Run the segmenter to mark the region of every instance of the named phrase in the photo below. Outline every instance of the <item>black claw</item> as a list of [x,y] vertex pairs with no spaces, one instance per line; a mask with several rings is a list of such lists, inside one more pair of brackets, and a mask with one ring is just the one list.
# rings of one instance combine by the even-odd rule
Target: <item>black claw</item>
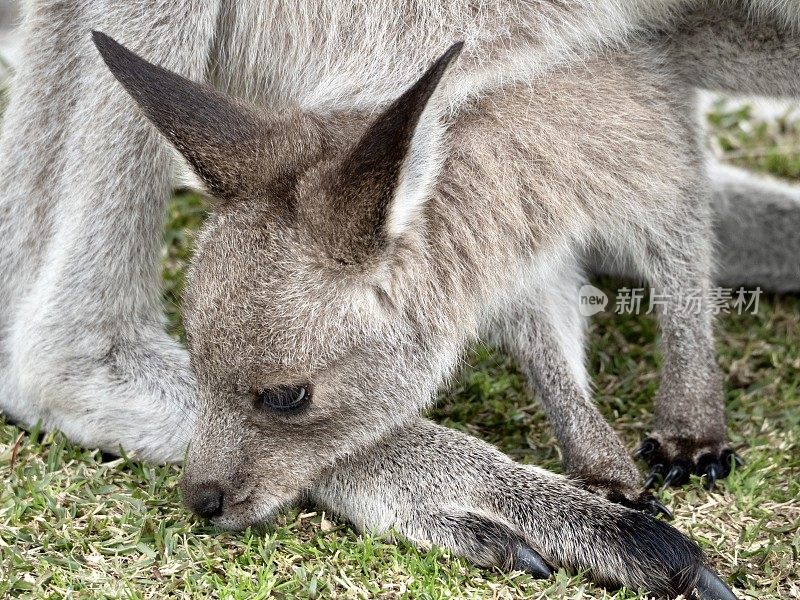
[[663,472],[665,468],[662,463],[658,463],[652,467],[644,483],[645,489],[651,489],[654,485],[658,478],[663,475]]
[[101,451],[100,456],[100,463],[106,463],[111,462],[120,458],[118,454],[111,453],[109,452]]
[[647,438],[642,441],[638,448],[634,451],[633,456],[635,458],[639,458],[648,457],[651,455],[659,448],[660,444],[658,441],[652,438]]
[[632,509],[644,512],[656,518],[660,514],[669,519],[673,518],[671,511],[655,497],[648,492],[642,492],[636,500],[632,501],[622,494],[618,492],[612,492],[607,499]]
[[542,557],[535,551],[525,546],[518,546],[514,552],[512,569],[523,571],[538,579],[546,579],[552,576],[552,571]]
[[666,487],[683,485],[689,481],[689,476],[693,474],[706,479],[704,483],[708,490],[713,490],[718,481],[727,477],[734,468],[741,467],[744,463],[740,457],[730,449],[725,449],[721,451],[707,451],[697,457],[696,443],[685,441],[681,444],[675,444],[679,452],[677,456],[671,456],[672,452],[665,452],[661,445],[655,438],[647,437],[634,452],[634,458],[643,457],[650,463],[651,467],[644,484],[646,490],[660,487],[657,482],[662,481],[661,486]]
[[666,488],[673,484],[679,484],[688,476],[688,472],[684,466],[680,464],[674,464],[664,479],[663,483],[663,487]]
[[699,572],[699,576],[696,587],[699,596],[701,600],[737,600],[736,597],[727,585],[719,577],[705,566],[701,566]]
[[651,513],[654,516],[662,515],[669,520],[673,519],[673,514],[662,502],[655,498],[651,498],[649,503],[651,511]]
[[744,466],[744,461],[736,453],[731,450],[727,450],[722,453],[722,455],[720,459],[722,463],[732,468],[736,467],[737,468]]
[[720,471],[719,466],[715,464],[711,464],[707,466],[705,471],[706,481],[706,487],[709,491],[713,490]]

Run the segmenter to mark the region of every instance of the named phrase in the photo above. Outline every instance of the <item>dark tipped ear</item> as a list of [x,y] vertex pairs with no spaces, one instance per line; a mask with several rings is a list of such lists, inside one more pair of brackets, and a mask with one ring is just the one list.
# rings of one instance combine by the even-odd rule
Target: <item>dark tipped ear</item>
[[458,42],[450,47],[422,76],[416,83],[386,109],[371,125],[341,166],[332,191],[335,218],[341,222],[340,232],[347,231],[353,260],[363,259],[391,236],[401,234],[427,197],[440,167],[438,142],[442,135],[442,128],[436,114],[429,119],[423,118],[430,99],[448,68],[462,50],[463,42]]
[[151,64],[101,32],[93,31],[92,36],[95,44],[111,72],[138,104],[147,117],[189,162],[212,194],[224,199],[234,196],[242,182],[235,165],[248,148],[257,152],[259,132],[259,119],[253,112],[207,85],[196,83],[158,66]]

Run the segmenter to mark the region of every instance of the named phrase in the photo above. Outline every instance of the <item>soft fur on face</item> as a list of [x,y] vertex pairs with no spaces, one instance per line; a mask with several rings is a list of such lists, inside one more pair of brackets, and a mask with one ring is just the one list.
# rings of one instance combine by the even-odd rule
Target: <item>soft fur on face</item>
[[[407,338],[408,327],[372,282],[321,254],[312,231],[295,222],[275,228],[275,216],[259,202],[226,205],[210,218],[200,238],[186,296],[185,317],[189,345],[198,377],[201,412],[190,452],[186,478],[203,484],[208,472],[225,490],[236,490],[218,524],[239,527],[268,516],[261,511],[278,508],[280,502],[290,500],[326,466],[356,444],[360,446],[374,439],[376,422],[386,430],[408,416],[396,408],[403,402],[426,402],[435,382],[425,380],[431,370],[424,362],[425,352],[408,350],[417,341]],[[299,414],[286,414],[259,405],[259,391],[290,385],[309,386],[313,393],[310,405]]]

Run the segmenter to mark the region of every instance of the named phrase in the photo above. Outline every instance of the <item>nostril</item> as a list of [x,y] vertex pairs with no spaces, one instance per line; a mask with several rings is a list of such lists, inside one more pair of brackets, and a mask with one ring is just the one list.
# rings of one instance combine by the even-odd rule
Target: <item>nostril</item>
[[205,483],[197,486],[189,495],[186,500],[190,509],[202,518],[209,519],[222,515],[224,495],[220,486],[215,483]]

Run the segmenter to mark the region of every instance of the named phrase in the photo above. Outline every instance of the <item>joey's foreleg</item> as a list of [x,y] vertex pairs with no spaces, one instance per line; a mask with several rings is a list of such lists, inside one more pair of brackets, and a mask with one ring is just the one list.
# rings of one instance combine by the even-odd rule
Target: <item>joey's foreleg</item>
[[716,480],[727,476],[736,458],[727,442],[723,385],[723,379],[716,362],[713,332],[713,311],[711,293],[712,237],[708,204],[702,200],[688,199],[670,210],[661,212],[658,228],[644,238],[635,254],[644,275],[652,285],[652,305],[656,309],[662,334],[661,343],[663,358],[661,383],[655,401],[655,428],[635,453],[646,459],[652,468],[644,486],[649,487],[661,480],[665,486],[685,483],[691,474],[704,476],[709,487],[713,486]]
[[392,529],[425,547],[431,543],[447,548],[481,566],[525,570],[538,577],[546,577],[553,568],[585,571],[589,578],[604,585],[628,587],[670,597],[689,592],[696,585],[701,598],[729,600],[735,598],[727,587],[703,565],[703,557],[697,546],[672,527],[645,514],[620,506],[572,485],[568,479],[534,467],[517,464],[489,444],[419,418],[381,440],[376,446],[343,460],[311,487],[311,499],[354,523],[362,531],[382,532]]
[[626,505],[654,512],[669,512],[648,493],[641,493],[641,476],[618,436],[601,415],[592,398],[585,366],[584,317],[580,314],[578,293],[580,279],[576,273],[553,274],[546,288],[537,288],[503,314],[494,333],[502,344],[516,360],[537,392],[554,433],[559,440],[566,472],[589,489]]

